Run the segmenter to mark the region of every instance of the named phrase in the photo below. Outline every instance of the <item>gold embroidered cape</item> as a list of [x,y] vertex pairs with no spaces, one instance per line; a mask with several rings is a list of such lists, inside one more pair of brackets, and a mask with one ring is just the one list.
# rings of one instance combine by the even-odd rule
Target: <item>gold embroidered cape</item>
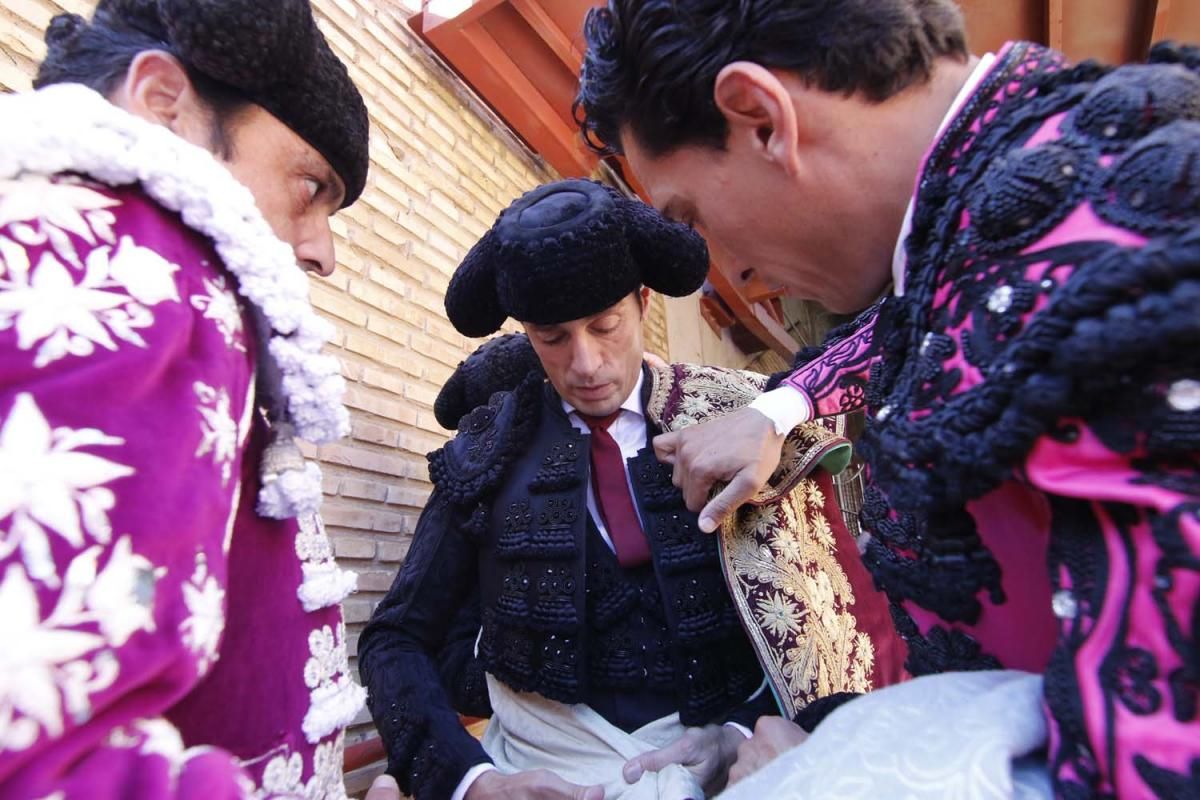
[[[833,496],[831,476],[848,466],[852,446],[844,436],[844,420],[840,417],[798,426],[785,440],[780,466],[761,492],[722,525],[719,541],[723,573],[741,619],[783,713],[790,718],[815,699],[841,692],[863,692],[903,679],[904,646],[893,628],[885,597],[874,589]],[[765,388],[766,376],[732,369],[676,364],[652,370],[648,416],[665,431],[678,430],[713,419],[745,406]]]

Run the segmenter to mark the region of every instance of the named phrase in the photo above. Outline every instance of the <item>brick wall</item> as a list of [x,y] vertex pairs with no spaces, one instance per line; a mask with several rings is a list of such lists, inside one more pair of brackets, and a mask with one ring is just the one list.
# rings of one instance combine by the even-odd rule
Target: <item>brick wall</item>
[[[460,337],[445,318],[442,302],[448,279],[468,248],[485,232],[501,209],[520,193],[555,176],[508,131],[414,35],[404,21],[413,4],[347,0],[315,0],[321,26],[365,95],[372,121],[371,174],[362,200],[333,219],[340,267],[332,277],[313,281],[312,298],[317,309],[337,325],[335,349],[349,384],[347,400],[352,412],[352,436],[316,451],[325,471],[325,519],[341,563],[360,574],[360,591],[344,604],[352,654],[361,628],[404,558],[418,515],[429,494],[425,454],[448,440],[430,410],[438,388],[477,343]],[[68,11],[90,15],[93,0],[5,0],[0,8],[0,90],[25,90],[44,51],[41,34],[53,14]],[[665,357],[669,354],[664,302],[655,296],[646,328],[647,348]],[[351,742],[371,732],[365,714],[351,733]]]

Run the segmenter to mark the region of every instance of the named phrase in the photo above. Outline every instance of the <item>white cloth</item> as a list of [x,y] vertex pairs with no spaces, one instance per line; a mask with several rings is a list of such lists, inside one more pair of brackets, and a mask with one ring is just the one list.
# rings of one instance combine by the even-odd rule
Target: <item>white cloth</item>
[[630,758],[663,747],[679,738],[685,730],[676,713],[653,722],[631,733],[619,729],[585,704],[568,705],[549,700],[537,694],[516,692],[488,674],[487,679],[493,714],[481,742],[499,770],[510,773],[546,768],[568,782],[584,786],[603,785],[606,800],[704,800],[705,795],[693,774],[681,766],[672,765],[658,772],[646,772],[636,784],[627,784],[622,775],[623,766]]
[[[627,482],[632,497],[636,497],[630,480],[628,462],[648,445],[647,428],[641,395],[645,377],[640,370],[638,378],[632,391],[619,408],[619,413],[607,430],[619,447],[622,455]],[[589,477],[587,487],[587,508],[603,539],[615,553],[613,543],[599,511],[591,481],[589,464]],[[573,427],[583,433],[590,435],[590,429],[576,408],[563,399],[562,407]],[[635,509],[641,520],[641,512],[635,501]]]
[[721,800],[834,800],[879,800],[886,797],[910,800],[1046,800],[1054,795],[1043,758],[1026,758],[1046,744],[1047,730],[1042,704],[1042,677],[1017,671],[947,673],[923,677],[866,694],[841,706],[819,725],[810,738],[720,795]]

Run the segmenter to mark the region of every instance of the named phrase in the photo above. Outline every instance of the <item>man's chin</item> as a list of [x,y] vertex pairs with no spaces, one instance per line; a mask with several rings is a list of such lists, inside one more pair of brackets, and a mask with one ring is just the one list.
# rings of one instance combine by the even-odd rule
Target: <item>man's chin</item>
[[620,407],[621,401],[611,394],[600,398],[587,398],[576,395],[569,400],[572,406],[585,415],[596,417],[604,417],[614,412]]

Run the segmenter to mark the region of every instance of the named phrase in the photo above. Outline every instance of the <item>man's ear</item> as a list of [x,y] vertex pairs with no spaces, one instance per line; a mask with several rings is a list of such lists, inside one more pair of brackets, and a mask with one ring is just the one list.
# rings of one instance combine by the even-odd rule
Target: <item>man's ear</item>
[[640,310],[643,317],[644,317],[648,310],[650,299],[650,288],[644,285],[638,292]]
[[165,126],[184,139],[211,150],[210,113],[196,91],[184,67],[174,56],[158,49],[140,52],[133,60],[122,83],[114,94],[113,102],[128,111],[153,123]]
[[798,144],[801,131],[795,106],[791,94],[775,74],[758,64],[738,60],[727,65],[719,72],[714,85],[714,101],[729,125],[730,149],[743,145],[784,167],[791,175],[799,166]]

